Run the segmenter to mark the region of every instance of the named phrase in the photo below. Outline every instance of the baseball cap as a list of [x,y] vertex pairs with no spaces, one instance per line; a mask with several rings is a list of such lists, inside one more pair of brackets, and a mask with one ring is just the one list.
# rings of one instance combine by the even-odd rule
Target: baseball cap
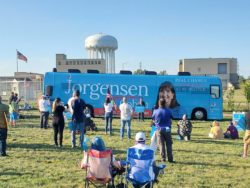
[[145,133],[143,132],[138,132],[135,137],[135,139],[137,142],[141,142],[146,140]]

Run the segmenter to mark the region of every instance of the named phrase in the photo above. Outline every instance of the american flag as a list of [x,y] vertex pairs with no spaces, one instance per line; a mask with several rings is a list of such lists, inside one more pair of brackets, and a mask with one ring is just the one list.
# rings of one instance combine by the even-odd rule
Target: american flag
[[23,55],[23,54],[18,51],[17,52],[17,58],[26,62],[28,61],[27,57]]

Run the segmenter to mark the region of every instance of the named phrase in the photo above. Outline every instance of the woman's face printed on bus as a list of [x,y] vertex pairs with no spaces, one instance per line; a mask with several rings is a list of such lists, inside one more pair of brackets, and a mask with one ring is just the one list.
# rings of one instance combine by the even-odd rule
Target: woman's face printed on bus
[[173,94],[170,88],[165,88],[159,93],[159,97],[162,98],[164,98],[166,102],[166,106],[169,107],[173,98],[174,98],[174,92]]

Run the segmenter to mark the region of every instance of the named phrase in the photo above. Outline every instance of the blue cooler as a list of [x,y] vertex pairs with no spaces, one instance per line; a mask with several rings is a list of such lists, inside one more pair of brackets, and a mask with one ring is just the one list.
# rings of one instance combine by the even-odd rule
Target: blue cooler
[[236,127],[238,131],[244,131],[246,128],[245,113],[243,112],[233,112],[232,118],[234,122],[235,121],[237,123]]

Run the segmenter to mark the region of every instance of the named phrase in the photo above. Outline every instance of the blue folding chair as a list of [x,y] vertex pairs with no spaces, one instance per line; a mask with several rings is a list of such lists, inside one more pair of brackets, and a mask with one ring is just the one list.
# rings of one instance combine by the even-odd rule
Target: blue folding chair
[[154,151],[150,149],[145,149],[129,148],[127,152],[127,166],[125,176],[125,187],[128,187],[128,184],[131,183],[133,187],[140,188],[145,187],[149,187],[151,188],[153,185],[153,181],[151,176],[150,175],[150,170],[153,166],[154,155]]

